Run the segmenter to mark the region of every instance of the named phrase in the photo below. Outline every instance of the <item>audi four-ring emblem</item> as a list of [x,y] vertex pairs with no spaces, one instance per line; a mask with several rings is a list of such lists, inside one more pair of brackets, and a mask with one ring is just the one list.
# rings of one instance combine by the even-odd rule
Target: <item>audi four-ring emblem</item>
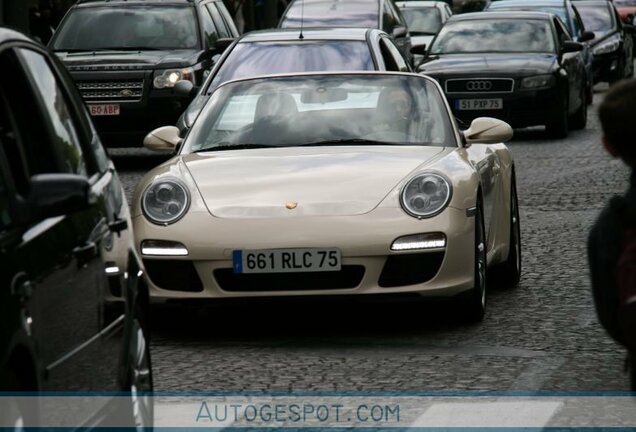
[[486,91],[491,90],[492,86],[492,82],[488,81],[468,81],[466,84],[466,89],[470,91]]

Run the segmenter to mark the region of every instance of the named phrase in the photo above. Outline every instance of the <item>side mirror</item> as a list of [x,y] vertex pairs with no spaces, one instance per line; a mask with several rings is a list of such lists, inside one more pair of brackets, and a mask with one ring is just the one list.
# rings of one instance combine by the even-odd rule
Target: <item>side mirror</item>
[[403,26],[398,26],[393,28],[392,35],[395,38],[401,38],[406,36],[407,34],[407,27]]
[[509,141],[513,135],[513,130],[507,123],[498,119],[487,117],[480,117],[473,120],[469,128],[463,132],[467,144],[469,145],[474,143],[489,144],[499,143]]
[[193,94],[195,88],[192,82],[187,80],[180,80],[175,83],[173,90],[176,96],[182,97],[186,97],[190,98]]
[[89,194],[90,186],[88,181],[85,176],[70,174],[39,174],[30,178],[30,190],[27,201],[28,207],[28,219],[42,219],[59,216],[83,210],[89,207],[90,203]]
[[147,135],[144,139],[143,144],[147,149],[158,152],[169,151],[173,151],[178,147],[181,142],[181,139],[179,135],[179,129],[174,126],[165,126],[154,130]]
[[224,52],[234,41],[234,39],[232,38],[220,38],[215,41],[213,47],[212,45],[211,50],[215,52],[220,53]]
[[561,53],[569,53],[582,51],[584,48],[583,44],[573,41],[564,41],[561,48]]
[[594,32],[588,31],[586,31],[582,33],[579,39],[579,42],[587,42],[592,40],[595,39],[595,35]]
[[426,55],[427,51],[427,47],[426,44],[420,44],[422,45],[418,45],[412,46],[410,52],[415,55],[422,55],[422,56]]

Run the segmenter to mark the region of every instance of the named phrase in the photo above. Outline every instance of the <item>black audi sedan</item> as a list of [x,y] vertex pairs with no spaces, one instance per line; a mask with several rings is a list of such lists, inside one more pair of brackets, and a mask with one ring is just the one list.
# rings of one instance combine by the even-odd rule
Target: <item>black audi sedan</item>
[[198,86],[226,47],[238,36],[238,32],[222,0],[81,0],[67,13],[48,45],[67,66],[88,106],[96,127],[107,147],[140,147],[145,136],[148,132],[162,125],[174,123],[189,104],[190,99],[177,97],[173,91],[175,83],[180,80],[187,80]]
[[[230,46],[215,66],[195,98],[178,121],[177,126],[184,133],[192,124],[215,88],[226,81],[260,75],[284,73],[333,71],[370,71],[374,70],[407,72],[412,71],[410,64],[389,35],[382,31],[374,29],[342,28],[331,28],[327,29],[304,29],[301,38],[299,29],[279,29],[247,33]],[[189,86],[185,86],[186,94],[191,91]]]
[[344,27],[373,28],[382,30],[393,37],[406,57],[412,62],[411,49],[411,37],[405,19],[393,0],[291,0],[279,23],[279,28]]
[[632,36],[635,32],[635,28],[629,24],[622,23],[618,13],[612,1],[600,0],[576,1],[576,6],[581,15],[586,27],[596,35],[592,45],[592,49],[594,56],[594,68],[595,81],[612,83],[622,79],[632,77],[634,73],[634,42]]
[[[108,395],[90,404],[99,410],[82,412],[82,422],[91,425],[100,420],[111,402],[120,407],[122,398],[110,397],[122,391],[129,418],[118,418],[123,424],[152,427],[152,404],[143,394],[152,390],[147,324],[148,291],[144,282],[144,273],[135,250],[129,211],[120,180],[97,135],[85,106],[64,66],[42,46],[13,31],[0,28],[0,64],[7,79],[0,80],[0,392],[100,392]],[[46,424],[46,414],[16,401],[5,400],[0,415],[0,424],[22,426]]]
[[457,15],[453,16],[445,25],[432,43],[418,71],[435,78],[442,85],[454,113],[460,121],[467,123],[478,117],[488,116],[502,119],[517,128],[540,125],[545,125],[548,133],[555,137],[566,137],[570,128],[584,128],[587,121],[587,96],[585,63],[581,54],[582,44],[571,40],[570,36],[560,19],[555,15],[542,12],[485,12]]

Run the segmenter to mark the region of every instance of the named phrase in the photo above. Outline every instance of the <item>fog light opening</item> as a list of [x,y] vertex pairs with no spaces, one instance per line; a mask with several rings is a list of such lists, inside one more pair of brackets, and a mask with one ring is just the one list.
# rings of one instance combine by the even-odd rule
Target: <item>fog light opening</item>
[[141,251],[143,255],[148,256],[185,256],[189,255],[188,249],[182,244],[178,242],[159,240],[144,240],[141,245]]
[[442,233],[428,233],[426,234],[419,234],[404,236],[395,240],[391,246],[391,250],[396,251],[431,249],[446,248],[446,236]]

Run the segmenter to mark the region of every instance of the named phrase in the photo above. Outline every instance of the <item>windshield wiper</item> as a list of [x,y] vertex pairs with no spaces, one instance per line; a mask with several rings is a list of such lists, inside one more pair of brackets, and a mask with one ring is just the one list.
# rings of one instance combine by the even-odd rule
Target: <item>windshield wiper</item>
[[339,139],[337,140],[329,140],[313,142],[300,144],[302,146],[336,146],[340,145],[344,146],[351,145],[384,145],[382,146],[391,145],[403,145],[403,143],[380,141],[364,139]]
[[237,144],[235,145],[222,145],[210,147],[203,148],[192,152],[195,153],[204,152],[233,150],[250,149],[275,148],[285,147],[278,145],[256,144]]
[[428,35],[433,36],[437,34],[437,32],[418,31],[416,31],[410,30],[410,34],[411,36],[415,36]]

